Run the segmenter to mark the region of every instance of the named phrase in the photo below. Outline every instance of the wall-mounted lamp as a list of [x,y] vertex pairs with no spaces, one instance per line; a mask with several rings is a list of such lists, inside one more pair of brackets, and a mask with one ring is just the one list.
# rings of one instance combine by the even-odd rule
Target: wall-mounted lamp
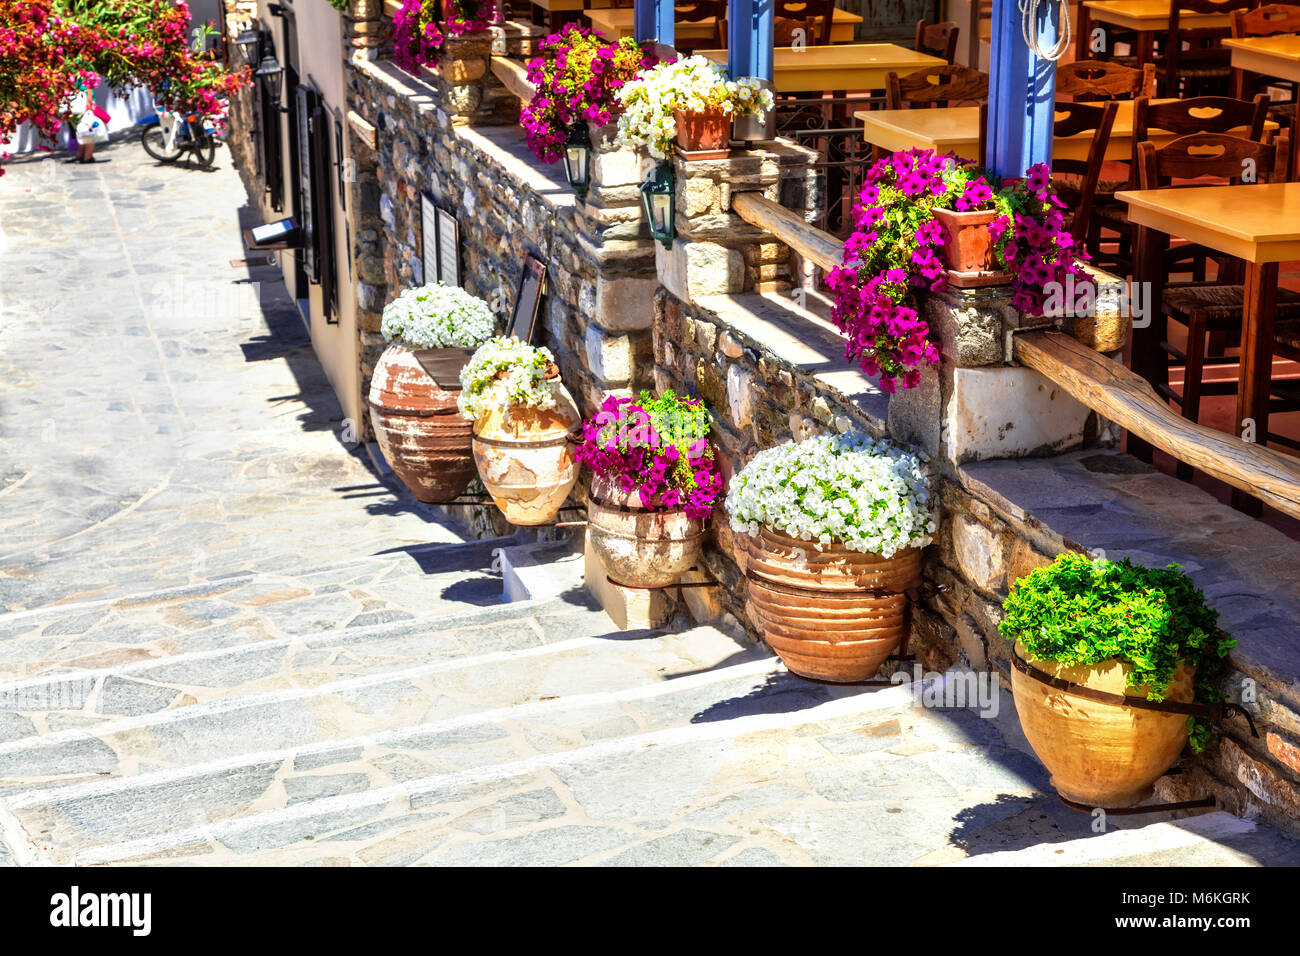
[[235,41],[241,56],[247,66],[253,67],[259,64],[261,57],[262,36],[261,31],[254,29],[246,29],[239,34]]
[[263,57],[254,75],[267,84],[268,95],[272,106],[281,112],[289,112],[280,106],[281,94],[281,83],[284,69],[273,56]]
[[672,164],[665,160],[658,163],[649,177],[640,185],[642,205],[652,237],[658,240],[667,248],[671,248],[675,233],[675,179]]
[[582,198],[586,197],[590,183],[590,156],[592,144],[586,122],[579,121],[570,128],[564,147],[563,158],[566,176],[576,195]]

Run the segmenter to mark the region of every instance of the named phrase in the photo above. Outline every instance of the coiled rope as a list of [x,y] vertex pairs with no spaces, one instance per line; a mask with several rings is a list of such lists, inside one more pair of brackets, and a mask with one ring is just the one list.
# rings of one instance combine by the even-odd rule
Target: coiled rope
[[1040,6],[1044,4],[1050,4],[1053,0],[1018,0],[1018,6],[1022,16],[1022,35],[1030,51],[1037,57],[1052,61],[1058,60],[1069,47],[1072,35],[1072,28],[1068,0],[1056,0],[1060,10],[1060,26],[1056,43],[1048,50],[1041,45],[1038,29],[1038,17]]

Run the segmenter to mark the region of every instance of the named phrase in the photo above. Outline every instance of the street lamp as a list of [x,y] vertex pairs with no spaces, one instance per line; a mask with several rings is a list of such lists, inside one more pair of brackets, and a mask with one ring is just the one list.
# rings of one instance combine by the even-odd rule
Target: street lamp
[[658,163],[649,177],[640,185],[642,205],[652,237],[660,241],[665,247],[670,249],[675,235],[675,179],[672,165],[665,160]]
[[258,64],[261,57],[261,49],[262,39],[260,30],[246,29],[239,34],[235,42],[246,65],[252,67]]
[[280,107],[281,93],[281,79],[285,70],[273,56],[265,56],[261,61],[254,75],[266,83],[268,94],[272,107],[283,112],[288,112]]
[[590,154],[592,145],[586,122],[580,121],[571,126],[564,146],[563,157],[566,176],[575,193],[581,198],[586,198],[590,182]]

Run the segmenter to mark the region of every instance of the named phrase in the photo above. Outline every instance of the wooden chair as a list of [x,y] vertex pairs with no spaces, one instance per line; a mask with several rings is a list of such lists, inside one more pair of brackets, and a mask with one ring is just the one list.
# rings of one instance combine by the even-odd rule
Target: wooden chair
[[957,64],[919,70],[902,76],[892,71],[886,75],[886,108],[890,109],[943,107],[982,102],[988,99],[989,81],[988,74]]
[[830,44],[835,6],[834,0],[773,0],[775,21],[774,26],[774,46],[788,46],[794,43],[796,30],[803,30],[803,42],[809,46]]
[[[690,0],[690,2],[675,6],[674,14],[676,22],[701,22],[712,19],[715,25],[715,34],[711,43],[715,49],[723,49],[727,48],[727,21],[728,7],[727,0]],[[701,44],[691,41],[677,41],[674,45],[679,52],[691,53]]]
[[1102,104],[1056,103],[1053,132],[1054,138],[1068,137],[1087,132],[1092,132],[1092,139],[1086,160],[1078,160],[1054,157],[1051,166],[1053,185],[1060,198],[1071,211],[1069,219],[1070,232],[1077,244],[1083,245],[1089,233],[1093,206],[1105,156],[1118,107],[1116,102],[1110,101]]
[[[1182,394],[1166,384],[1157,384],[1157,391],[1178,405],[1184,418],[1197,421],[1203,394],[1235,394],[1236,382],[1219,383],[1211,390],[1203,380],[1205,366],[1236,362],[1235,358],[1206,356],[1207,337],[1217,332],[1227,337],[1241,332],[1244,306],[1244,286],[1216,281],[1166,284],[1160,308],[1165,320],[1186,328],[1186,346],[1181,349],[1169,340],[1167,330],[1160,348],[1185,368]],[[1248,160],[1253,163],[1254,175],[1260,182],[1271,172],[1277,157],[1275,146],[1228,133],[1199,132],[1181,136],[1160,148],[1150,141],[1138,142],[1135,160],[1140,188],[1175,188],[1203,185],[1208,176],[1219,182],[1240,182]],[[1300,358],[1300,294],[1284,289],[1277,290],[1275,352],[1288,358]],[[1177,475],[1190,480],[1192,467],[1180,462]]]
[[[1284,101],[1272,100],[1269,105],[1269,115],[1287,128],[1285,135],[1287,149],[1281,151],[1280,155],[1288,155],[1285,179],[1295,180],[1300,172],[1296,162],[1296,133],[1297,85],[1292,81],[1262,76],[1235,68],[1233,74],[1234,95],[1243,99],[1246,95],[1265,91],[1270,87],[1289,91],[1289,99]],[[1230,14],[1230,31],[1234,38],[1300,33],[1300,6],[1271,3],[1249,11],[1235,10]]]
[[1114,61],[1087,59],[1056,65],[1056,95],[1075,102],[1090,102],[1131,99],[1141,96],[1154,96],[1156,84],[1156,69],[1154,64],[1149,63],[1140,68],[1130,67]]
[[956,22],[948,21],[934,23],[923,18],[917,25],[914,47],[915,51],[942,57],[948,64],[953,65],[961,28]]
[[[1161,90],[1165,96],[1200,95],[1213,88],[1225,94],[1229,91],[1231,74],[1230,51],[1221,47],[1220,40],[1229,34],[1228,28],[1183,27],[1180,12],[1229,14],[1236,10],[1250,10],[1259,5],[1260,0],[1170,0],[1169,28],[1165,38],[1163,55],[1156,58]],[[1184,42],[1190,46],[1188,50],[1181,49]]]

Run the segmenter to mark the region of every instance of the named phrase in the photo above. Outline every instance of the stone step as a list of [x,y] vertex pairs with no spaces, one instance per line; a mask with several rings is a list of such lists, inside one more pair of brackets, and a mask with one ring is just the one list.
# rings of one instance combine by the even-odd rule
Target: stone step
[[[612,851],[679,831],[689,853],[712,855],[740,842],[736,821],[755,809],[782,809],[782,822],[771,824],[797,842],[805,813],[860,799],[852,790],[860,782],[866,796],[889,799],[909,789],[956,797],[961,769],[949,781],[912,762],[916,755],[891,756],[891,771],[858,781],[853,765],[900,741],[898,718],[910,710],[913,698],[906,685],[872,690],[811,684],[787,674],[774,659],[759,659],[648,684],[531,703],[361,738],[249,755],[244,758],[5,797],[0,830],[20,863],[180,862],[237,863],[413,862],[445,848],[447,863],[528,862],[538,866]],[[525,840],[493,837],[541,825],[548,832]],[[452,846],[465,836],[481,838],[482,847]],[[639,862],[661,862],[647,846]],[[809,862],[792,842],[792,862]],[[909,769],[925,775],[913,783]]]
[[[398,652],[414,654],[404,666],[367,672],[362,668],[321,668],[314,683],[309,668],[293,686],[63,729],[0,743],[0,793],[31,787],[46,787],[104,777],[131,776],[152,771],[231,759],[251,752],[300,748],[342,738],[347,739],[573,693],[612,692],[658,682],[677,674],[713,668],[723,661],[742,661],[767,654],[707,627],[675,635],[611,631],[602,613],[580,610],[522,618],[517,624],[539,636],[504,637],[504,651],[479,647],[474,653],[442,659],[420,656],[421,636],[398,638]],[[498,635],[505,636],[513,626],[497,624]]]
[[1300,864],[1300,844],[1266,825],[1243,819],[1222,811],[1216,811],[1173,821],[1166,821],[1125,829],[1112,829],[1073,840],[1041,843],[1016,850],[987,853],[948,864],[954,866],[1028,867],[1033,866],[1292,866]]
[[335,628],[351,628],[433,617],[454,610],[498,604],[502,591],[500,570],[492,570],[497,554],[517,539],[509,537],[480,541],[430,545],[289,573],[233,576],[129,596],[46,607],[0,615],[0,679],[29,677],[35,674],[109,668],[149,659],[293,637]]

